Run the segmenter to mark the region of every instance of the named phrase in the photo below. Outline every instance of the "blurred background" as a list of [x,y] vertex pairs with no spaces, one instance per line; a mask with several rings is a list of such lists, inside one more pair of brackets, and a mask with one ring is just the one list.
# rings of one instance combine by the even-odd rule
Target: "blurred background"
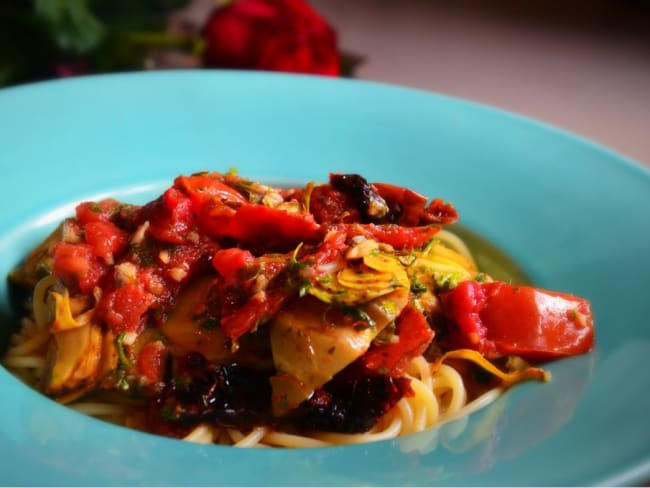
[[289,71],[361,78],[439,92],[497,106],[565,128],[607,146],[650,167],[650,2],[646,0],[398,0],[311,0],[311,8],[302,0],[12,0],[0,3],[0,87],[44,79],[138,69],[195,68],[235,68]]

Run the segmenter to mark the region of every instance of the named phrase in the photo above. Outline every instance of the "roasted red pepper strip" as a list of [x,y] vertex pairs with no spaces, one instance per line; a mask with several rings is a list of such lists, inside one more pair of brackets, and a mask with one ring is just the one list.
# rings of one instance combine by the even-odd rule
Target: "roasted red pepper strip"
[[470,347],[491,358],[507,355],[518,355],[530,361],[549,360],[588,352],[592,349],[594,340],[593,319],[589,301],[567,294],[549,291],[526,286],[515,286],[500,282],[480,284],[471,280],[460,284],[452,291],[441,295],[444,313],[451,320],[447,347],[452,348]]
[[391,245],[397,249],[405,249],[420,248],[427,244],[440,229],[440,227],[431,225],[429,226],[405,227],[394,224],[350,224],[347,230],[349,237],[360,235],[377,240],[379,242]]
[[406,226],[416,226],[420,224],[420,218],[427,202],[426,197],[409,189],[402,187],[385,183],[372,183],[377,192],[387,203],[392,210],[398,208],[400,216],[396,223]]
[[239,243],[247,245],[263,244],[267,249],[279,249],[286,250],[294,248],[301,242],[317,240],[322,234],[321,226],[317,224],[310,214],[296,214],[258,204],[247,204],[233,211],[223,214],[219,208],[214,208],[203,224],[210,235],[218,239],[227,237],[233,239]]
[[247,199],[233,188],[225,184],[221,175],[217,174],[199,174],[191,176],[181,176],[177,178],[174,183],[174,187],[180,189],[190,197],[194,206],[196,212],[200,212],[207,202],[216,201],[233,208],[249,203]]
[[401,371],[408,363],[412,359],[422,354],[428,347],[435,335],[423,314],[410,304],[402,312],[396,322],[396,328],[395,332],[398,338],[398,342],[375,343],[361,359],[364,366],[370,370],[388,374]]
[[166,353],[166,350],[163,342],[158,340],[153,342],[148,343],[143,346],[138,356],[138,367],[140,371],[149,382],[156,382],[162,380],[164,369],[164,361]]
[[452,204],[444,202],[442,199],[434,199],[426,208],[422,214],[422,219],[421,223],[448,224],[455,223],[458,219],[458,213]]
[[242,335],[255,329],[257,325],[272,318],[280,309],[284,304],[287,299],[293,295],[292,291],[281,289],[266,292],[264,295],[253,295],[244,305],[230,313],[222,317],[220,321],[220,326],[227,337],[236,342]]

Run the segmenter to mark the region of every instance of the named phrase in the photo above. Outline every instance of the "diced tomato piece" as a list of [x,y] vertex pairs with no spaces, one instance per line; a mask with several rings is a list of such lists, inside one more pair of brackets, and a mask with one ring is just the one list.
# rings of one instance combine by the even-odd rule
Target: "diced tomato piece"
[[435,334],[422,313],[411,305],[408,305],[397,318],[395,334],[399,337],[397,342],[380,343],[374,343],[368,351],[362,358],[362,362],[367,369],[387,374],[401,371],[414,358],[422,354],[432,342]]
[[249,251],[237,248],[226,248],[216,252],[212,259],[212,265],[226,281],[235,280],[239,277],[241,270],[254,263],[255,259],[253,255]]
[[113,199],[106,199],[98,202],[83,202],[76,207],[76,214],[77,218],[82,225],[91,222],[102,222],[109,221],[119,210],[121,206],[120,202]]
[[69,286],[73,284],[79,287],[80,291],[87,294],[92,292],[107,269],[95,256],[91,247],[87,244],[72,244],[61,242],[55,246],[53,253],[53,274],[61,279]]
[[87,223],[84,227],[85,238],[86,242],[90,245],[95,255],[103,259],[107,263],[112,263],[114,257],[123,251],[128,243],[127,233],[123,231],[110,221],[96,221]]
[[530,361],[552,359],[584,353],[592,349],[594,340],[593,319],[589,301],[569,294],[549,291],[526,286],[515,286],[500,282],[479,284],[473,281],[467,281],[441,296],[445,315],[452,321],[449,336],[449,347],[470,347],[490,357],[509,355],[518,355]]
[[148,309],[155,303],[155,299],[153,295],[145,290],[143,285],[138,282],[132,282],[124,285],[106,294],[102,299],[100,306],[100,314],[104,319],[110,329],[117,333],[124,332],[134,332],[138,331],[143,322],[143,318]]
[[177,189],[171,188],[166,190],[161,199],[152,202],[143,207],[140,213],[139,219],[141,222],[148,221],[150,222],[149,232],[158,240],[169,243],[180,244],[187,242],[188,233],[193,229],[195,223],[195,219],[190,198]]
[[138,357],[138,367],[143,376],[150,382],[156,382],[162,380],[164,369],[164,360],[166,349],[164,345],[161,341],[154,341],[144,345],[140,351]]

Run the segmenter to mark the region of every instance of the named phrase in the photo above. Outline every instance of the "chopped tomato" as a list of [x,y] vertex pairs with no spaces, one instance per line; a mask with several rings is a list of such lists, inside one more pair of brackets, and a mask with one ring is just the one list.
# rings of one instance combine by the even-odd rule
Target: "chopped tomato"
[[154,238],[167,243],[180,244],[187,242],[188,236],[194,225],[195,221],[191,199],[179,190],[174,188],[167,189],[162,197],[144,206],[141,210],[138,220],[142,223],[146,221],[150,222],[149,231]]
[[154,341],[143,346],[138,356],[138,367],[143,376],[150,382],[156,382],[162,379],[164,371],[164,356],[166,350],[164,344],[160,341]]
[[76,207],[76,214],[77,218],[82,225],[91,222],[103,222],[108,221],[119,211],[121,204],[117,201],[113,199],[106,199],[98,202],[83,202]]
[[151,293],[147,292],[142,284],[138,282],[130,282],[106,294],[102,299],[100,306],[100,316],[102,316],[111,330],[117,333],[124,332],[135,332],[139,330],[146,312],[155,302],[155,298]]
[[95,255],[101,258],[107,263],[112,263],[115,256],[124,250],[128,242],[127,234],[110,221],[96,221],[87,223],[84,227],[85,240],[91,247]]
[[212,259],[212,266],[218,271],[220,275],[228,281],[237,280],[239,277],[241,270],[254,263],[255,259],[253,255],[249,251],[238,248],[226,248],[216,252]]
[[333,227],[327,234],[314,253],[301,257],[301,262],[309,262],[315,267],[333,262],[340,258],[343,252],[346,248],[346,244],[347,234],[344,228],[338,227]]
[[53,253],[53,273],[68,285],[74,285],[78,286],[81,292],[87,294],[92,293],[93,289],[98,283],[100,279],[105,273],[107,268],[96,258],[91,247],[87,244],[82,243],[78,244],[72,244],[61,242],[55,246]]
[[475,349],[489,357],[497,357],[505,355],[518,355],[528,360],[533,361],[558,358],[587,352],[592,349],[594,340],[593,319],[589,301],[568,294],[549,291],[526,286],[515,286],[500,282],[482,284],[472,281],[460,283],[453,291],[441,295],[445,315],[451,320],[449,335],[449,346],[453,348],[468,347]]
[[367,369],[388,374],[401,371],[408,363],[412,359],[422,354],[431,343],[435,335],[423,314],[411,305],[408,305],[402,312],[397,320],[395,333],[398,339],[396,342],[374,343],[368,351],[362,358],[362,362]]

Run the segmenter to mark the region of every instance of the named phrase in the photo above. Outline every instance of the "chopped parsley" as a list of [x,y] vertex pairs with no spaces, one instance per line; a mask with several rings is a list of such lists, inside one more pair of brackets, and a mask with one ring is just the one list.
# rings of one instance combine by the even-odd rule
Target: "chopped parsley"
[[125,369],[129,367],[131,363],[126,353],[124,345],[124,339],[126,334],[123,332],[117,336],[116,341],[116,346],[118,351],[118,355],[119,361],[118,368]]
[[[352,316],[360,321],[364,322],[368,325],[364,327],[362,324],[357,324],[363,329],[370,327],[375,327],[376,325],[375,321],[364,311],[356,307],[344,305],[345,306],[341,306],[341,310],[344,314]],[[361,330],[356,325],[357,330]]]

